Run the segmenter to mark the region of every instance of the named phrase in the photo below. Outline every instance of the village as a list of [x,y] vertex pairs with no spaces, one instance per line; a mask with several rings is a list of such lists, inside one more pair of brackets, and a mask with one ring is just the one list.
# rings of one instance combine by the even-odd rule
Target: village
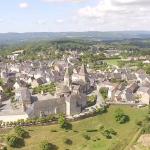
[[[18,56],[24,51],[18,51],[14,52],[7,58],[14,61],[7,63],[2,61],[0,64],[1,71],[0,102],[0,120],[5,121],[16,121],[19,119],[24,119],[38,117],[42,117],[47,116],[51,114],[65,114],[69,118],[74,118],[82,116],[97,110],[107,104],[116,105],[114,104],[129,105],[134,106],[139,108],[144,106],[149,105],[150,99],[150,77],[145,71],[141,69],[137,71],[133,71],[132,69],[123,67],[121,68],[114,66],[113,68],[102,71],[90,69],[86,64],[75,65],[80,61],[80,56],[77,52],[76,54],[72,53],[70,55],[67,59],[63,59],[55,61],[26,61],[19,63],[16,61]],[[92,98],[92,104],[90,101]]]
[[149,14],[150,8],[150,0],[22,0],[1,0],[0,3],[0,150],[104,150],[150,150],[150,18]]

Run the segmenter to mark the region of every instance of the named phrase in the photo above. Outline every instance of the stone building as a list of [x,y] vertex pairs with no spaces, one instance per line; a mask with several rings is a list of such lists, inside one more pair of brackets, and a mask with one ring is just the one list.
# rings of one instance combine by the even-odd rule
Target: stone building
[[33,100],[30,92],[28,88],[24,87],[22,87],[18,89],[15,91],[15,98],[21,105],[22,103],[22,105],[23,108],[22,108],[25,112],[29,107],[30,109],[32,102],[33,104]]
[[0,108],[2,105],[2,96],[0,94]]
[[137,92],[137,94],[138,100],[144,104],[145,104],[149,105],[150,103],[150,88],[148,87],[140,87]]
[[24,110],[25,110],[29,117],[38,117],[53,114],[62,114],[62,113],[68,116],[77,114],[81,113],[83,109],[87,106],[87,98],[86,93],[89,88],[89,82],[88,75],[86,69],[84,65],[82,65],[82,66],[79,73],[79,81],[78,81],[75,83],[72,82],[71,77],[69,70],[69,67],[67,67],[64,77],[64,82],[59,82],[61,83],[57,84],[55,95],[53,96],[49,94],[45,95],[41,95],[41,94],[31,96],[29,90],[25,89],[22,92],[22,89],[18,90],[16,93],[16,99],[21,100],[23,103]]

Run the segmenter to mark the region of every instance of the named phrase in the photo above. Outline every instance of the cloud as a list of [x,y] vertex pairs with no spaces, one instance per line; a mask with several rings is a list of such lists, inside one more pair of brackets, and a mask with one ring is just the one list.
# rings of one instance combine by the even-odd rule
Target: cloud
[[74,2],[78,2],[76,3],[81,2],[82,2],[86,0],[42,0],[43,2],[52,3],[61,3]]
[[45,19],[41,19],[37,20],[36,24],[41,25],[47,24],[47,21],[49,20]]
[[4,21],[1,17],[0,19],[0,23],[3,23]]
[[150,5],[150,1],[148,0],[112,0],[112,4],[117,5],[131,5],[129,6],[134,5],[146,5],[144,6],[149,5]]
[[[81,16],[90,17],[98,17],[102,16],[106,14],[113,13],[118,13],[120,12],[122,14],[126,14],[132,12],[134,12],[134,14],[138,14],[140,12],[144,11],[149,10],[150,6],[150,1],[148,0],[103,0],[99,2],[97,6],[94,7],[88,6],[84,8],[81,8],[78,12]],[[132,15],[131,13],[130,15]],[[119,17],[119,14],[118,15]]]
[[85,24],[93,25],[97,28],[102,29],[110,29],[110,30],[115,28],[115,30],[122,29],[124,30],[125,29],[129,28],[138,29],[142,27],[149,29],[150,23],[150,15],[149,17],[150,11],[150,0],[100,0],[98,4],[97,5],[92,7],[90,6],[85,7],[78,10],[78,19],[79,17],[81,22]]
[[59,23],[63,23],[65,21],[62,19],[57,19],[56,22]]
[[19,8],[24,9],[25,9],[29,7],[29,4],[25,2],[23,2],[19,4]]

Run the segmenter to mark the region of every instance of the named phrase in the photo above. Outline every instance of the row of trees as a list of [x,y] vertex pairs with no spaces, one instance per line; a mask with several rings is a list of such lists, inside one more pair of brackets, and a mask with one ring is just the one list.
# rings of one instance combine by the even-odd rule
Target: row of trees
[[25,120],[24,119],[20,119],[16,121],[5,122],[1,121],[0,120],[0,125],[1,129],[3,127],[8,127],[23,126],[29,126],[34,125],[38,125],[42,124],[41,125],[46,123],[50,123],[58,120],[59,116],[60,115],[49,115],[49,116],[38,118],[29,118]]

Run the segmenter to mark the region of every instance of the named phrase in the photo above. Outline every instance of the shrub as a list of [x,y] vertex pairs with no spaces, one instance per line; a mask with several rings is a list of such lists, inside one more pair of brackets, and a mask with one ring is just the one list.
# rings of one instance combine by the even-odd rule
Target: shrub
[[121,110],[120,108],[115,111],[115,115],[116,121],[120,123],[121,124],[125,123],[129,121],[129,116],[125,115],[123,111],[124,110]]
[[14,135],[10,135],[7,137],[7,141],[8,145],[15,148],[20,147],[24,145],[24,140],[21,138]]
[[48,121],[49,120],[45,117],[41,117],[43,118],[39,118],[38,121],[41,123],[47,123]]
[[91,139],[89,135],[85,134],[83,134],[83,136],[86,140],[90,140]]
[[87,129],[86,132],[97,132],[97,129]]
[[149,134],[150,132],[150,124],[144,124],[142,129],[142,133],[145,134]]
[[136,121],[136,125],[141,126],[142,126],[143,122],[141,121]]
[[64,138],[64,143],[68,145],[72,145],[73,142],[71,142],[73,141],[67,138],[65,140]]
[[16,128],[15,126],[15,133],[19,136],[23,138],[25,138],[29,137],[29,133],[21,127],[17,126]]
[[111,139],[112,137],[112,135],[117,135],[117,133],[114,129],[110,128],[112,129],[105,129],[103,125],[100,130],[103,136],[104,136],[108,139]]
[[95,95],[90,95],[92,96],[88,96],[87,106],[88,105],[89,106],[93,106],[96,102],[97,96]]
[[112,138],[111,134],[109,130],[104,130],[103,132],[102,130],[102,135],[106,137],[107,139],[111,139]]
[[148,115],[150,114],[146,115],[144,121],[149,122],[150,120],[150,115]]
[[57,132],[57,130],[53,129],[51,129],[51,132]]
[[105,101],[108,97],[108,88],[102,87],[102,89],[101,87],[99,91]]
[[53,149],[52,144],[45,140],[41,142],[40,145],[40,149],[43,150],[52,150]]
[[107,112],[107,107],[105,106],[101,108],[97,108],[96,111],[97,114],[102,114]]
[[72,124],[71,124],[66,120],[64,116],[61,115],[58,120],[58,124],[59,123],[61,128],[68,129],[72,129]]
[[100,125],[99,128],[100,131],[103,131],[104,129],[104,125]]
[[117,135],[117,133],[114,129],[110,128],[112,129],[109,129],[109,132],[113,135]]

